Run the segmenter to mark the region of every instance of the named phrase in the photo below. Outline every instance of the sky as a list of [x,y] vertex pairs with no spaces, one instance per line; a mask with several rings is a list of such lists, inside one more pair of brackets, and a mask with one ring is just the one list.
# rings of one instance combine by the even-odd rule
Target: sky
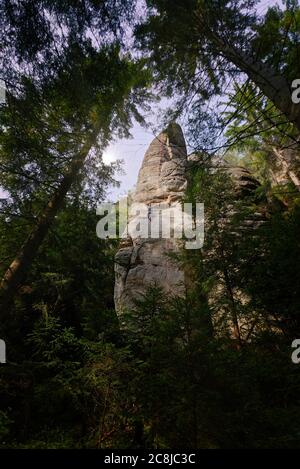
[[126,194],[128,191],[133,189],[137,181],[138,173],[141,166],[144,155],[151,142],[160,131],[157,127],[159,123],[158,115],[170,105],[165,99],[161,99],[161,104],[155,104],[151,109],[150,113],[146,116],[146,121],[149,127],[146,129],[137,123],[135,123],[130,131],[132,138],[118,140],[110,145],[104,152],[103,157],[103,161],[107,164],[117,160],[122,160],[122,173],[116,175],[115,179],[120,181],[120,187],[111,187],[108,192],[107,197],[108,201],[115,201]]
[[[123,174],[118,174],[116,178],[120,183],[120,187],[110,187],[107,194],[107,200],[112,201],[116,201],[121,197],[125,195],[128,191],[133,189],[137,181],[138,173],[141,166],[144,155],[149,145],[157,133],[154,129],[159,123],[157,117],[158,113],[158,109],[163,110],[171,103],[167,103],[163,99],[160,105],[154,104],[152,110],[147,120],[151,126],[146,129],[135,123],[131,131],[132,138],[119,140],[112,143],[105,151],[103,157],[105,163],[108,164],[116,160],[122,160]],[[268,7],[277,3],[281,5],[283,0],[261,0],[257,7],[260,14],[263,14],[268,8]],[[0,198],[5,197],[5,193],[0,189]]]
[[[156,135],[154,130],[144,129],[139,124],[135,124],[131,131],[132,139],[125,139],[114,142],[105,150],[103,157],[105,163],[109,163],[118,159],[123,161],[123,168],[124,174],[117,175],[116,179],[120,181],[120,188],[111,187],[108,192],[107,197],[108,200],[115,201],[128,192],[128,190],[132,190],[137,181],[138,173],[142,163],[144,155],[149,145]],[[262,0],[257,4],[257,9],[260,14],[265,13],[269,6],[277,4],[282,5],[282,0]],[[158,125],[157,118],[156,105],[152,108],[152,115],[149,116],[149,121],[152,122],[151,128],[154,128],[154,121],[156,126]],[[162,101],[162,105],[158,106],[162,109],[166,108],[169,103]]]

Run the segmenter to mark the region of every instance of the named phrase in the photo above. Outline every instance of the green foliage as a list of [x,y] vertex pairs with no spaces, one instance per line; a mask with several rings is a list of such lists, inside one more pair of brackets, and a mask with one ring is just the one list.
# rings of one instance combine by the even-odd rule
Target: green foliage
[[279,334],[260,332],[252,340],[238,351],[226,336],[214,336],[204,329],[202,320],[206,306],[199,307],[191,294],[187,299],[165,299],[160,289],[151,287],[132,315],[133,325],[139,324],[139,328],[128,330],[127,336],[136,357],[134,376],[130,388],[136,397],[136,407],[143,429],[138,443],[151,448],[201,448],[297,447],[299,443],[299,407],[298,390],[300,385],[298,370],[290,361],[290,343]]
[[[176,103],[168,113],[166,118],[183,118],[189,133],[189,143],[194,149],[213,152],[260,133],[262,123],[265,131],[294,136],[295,132],[299,132],[298,124],[294,129],[294,119],[289,118],[278,97],[282,93],[287,95],[281,99],[286,103],[290,98],[290,83],[300,75],[298,55],[299,51],[299,4],[298,0],[285,2],[282,7],[274,6],[268,8],[265,15],[259,15],[260,7],[257,1],[225,0],[185,1],[148,0],[149,15],[136,29],[137,45],[147,56],[157,84],[166,95],[176,99]],[[236,118],[241,118],[242,122],[239,133],[233,141],[231,133],[229,140],[224,139],[228,125]],[[248,122],[244,117],[250,109],[253,118]],[[269,86],[281,91],[273,95]],[[239,91],[232,100],[232,91],[238,88]],[[278,81],[279,76],[283,78],[280,85]]]
[[[36,217],[60,183],[74,155],[96,127],[100,129],[84,169],[79,173],[19,291],[9,317],[0,326],[0,337],[6,340],[8,363],[0,367],[0,448],[293,448],[300,447],[299,369],[291,361],[291,343],[300,332],[300,294],[299,195],[292,186],[271,184],[271,147],[285,144],[298,137],[288,120],[274,113],[274,106],[249,82],[234,87],[229,97],[230,105],[219,115],[203,113],[203,103],[223,93],[230,77],[242,77],[216,46],[218,39],[253,55],[290,80],[299,69],[297,55],[299,12],[298,2],[290,1],[285,9],[271,8],[263,19],[253,13],[254,0],[188,1],[148,0],[149,14],[135,34],[143,53],[149,54],[150,61],[131,59],[124,35],[134,11],[132,1],[23,1],[16,9],[16,2],[4,0],[0,8],[3,43],[0,58],[8,89],[8,104],[0,109],[0,185],[8,191],[10,197],[1,203],[0,226],[1,273],[36,222]],[[200,163],[189,162],[186,201],[205,203],[205,243],[202,250],[180,252],[177,259],[185,273],[186,297],[171,297],[154,284],[119,321],[114,310],[113,293],[114,276],[113,263],[117,242],[98,240],[95,234],[95,202],[103,200],[107,186],[113,182],[116,167],[106,167],[101,160],[102,149],[115,136],[128,136],[133,119],[143,122],[141,112],[147,101],[152,72],[164,94],[181,97],[173,113],[181,115],[187,103],[192,104],[189,126],[195,141],[218,140],[220,125],[227,128],[227,145],[233,148],[226,161],[249,168],[262,184],[251,192],[237,187],[220,157],[217,164],[204,152]]]
[[[204,250],[192,254],[185,251],[179,260],[188,273],[186,298],[170,298],[154,284],[136,303],[136,307],[121,318],[127,327],[120,332],[108,305],[112,295],[114,245],[103,245],[89,228],[94,224],[94,215],[81,207],[75,218],[72,206],[61,213],[57,226],[61,244],[56,245],[55,236],[50,236],[39,260],[32,271],[30,279],[31,290],[22,294],[15,310],[15,324],[23,324],[19,333],[12,323],[6,330],[10,350],[14,350],[8,365],[0,368],[2,432],[2,447],[19,448],[240,448],[299,447],[299,375],[297,367],[291,363],[291,343],[298,328],[298,294],[294,282],[299,276],[298,247],[299,216],[297,205],[284,213],[274,213],[266,224],[241,237],[234,235],[251,211],[257,211],[264,199],[249,198],[245,207],[235,198],[232,183],[224,171],[210,172],[205,166],[191,168],[187,200],[205,200],[208,223]],[[219,296],[213,295],[222,279],[226,267],[229,273],[235,305],[226,289]],[[232,306],[240,324],[242,346],[237,348],[237,339],[232,334]],[[228,205],[238,210],[228,225],[224,225],[224,215],[229,216]],[[245,304],[236,293],[237,288],[250,296],[250,300]],[[71,258],[66,263],[65,252]],[[224,248],[220,258],[220,244]]]
[[5,444],[5,438],[10,432],[10,427],[13,422],[8,416],[8,413],[3,411],[0,411],[0,442]]

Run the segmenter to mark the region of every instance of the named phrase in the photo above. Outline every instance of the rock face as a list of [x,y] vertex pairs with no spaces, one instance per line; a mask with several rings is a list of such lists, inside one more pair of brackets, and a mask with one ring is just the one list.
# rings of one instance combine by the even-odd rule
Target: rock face
[[[142,205],[142,209],[130,214],[128,220],[128,234],[122,241],[115,258],[115,306],[120,319],[124,311],[134,308],[136,299],[145,293],[149,286],[154,285],[162,287],[166,293],[176,296],[183,295],[188,284],[188,280],[174,259],[170,254],[175,253],[179,250],[179,242],[174,235],[170,236],[165,236],[159,223],[158,235],[153,237],[148,225],[156,218],[158,208],[162,215],[174,214],[173,227],[176,231],[176,221],[180,218],[177,210],[181,210],[181,202],[187,186],[187,175],[190,164],[197,164],[202,158],[198,155],[191,155],[188,159],[184,137],[180,126],[173,123],[152,141],[145,155],[139,174],[136,189],[133,195],[132,206],[138,204]],[[255,191],[259,185],[248,170],[242,167],[237,167],[226,166],[226,170],[233,178],[237,198],[245,199]],[[261,214],[254,214],[255,218],[247,221],[247,225],[256,226],[261,222]],[[147,233],[134,228],[142,225],[147,227]]]
[[[115,299],[116,311],[120,315],[127,309],[134,307],[135,300],[145,292],[149,286],[155,284],[161,287],[168,293],[177,295],[184,292],[184,274],[174,260],[170,258],[169,254],[178,251],[177,241],[172,237],[163,239],[158,237],[154,239],[147,237],[143,237],[129,229],[129,234],[122,242],[115,259]],[[129,216],[129,226],[136,226],[152,220],[158,206],[162,212],[175,210],[181,207],[181,200],[186,188],[186,173],[187,154],[185,142],[182,131],[179,125],[172,123],[152,141],[145,155],[139,174],[135,193],[133,195],[133,204],[144,204],[146,210]]]
[[168,128],[152,141],[145,155],[139,174],[134,200],[141,203],[152,204],[163,202],[171,202],[180,200],[184,193],[186,186],[186,182],[185,171],[187,159],[187,152],[184,137],[179,124],[170,124]]
[[295,142],[286,149],[282,149],[273,147],[273,152],[272,156],[275,156],[275,165],[273,161],[273,168],[274,169],[270,170],[271,174],[271,180],[277,185],[281,184],[285,184],[291,181],[295,186],[295,188],[300,192],[300,154],[299,149],[300,139],[298,138],[296,142]]

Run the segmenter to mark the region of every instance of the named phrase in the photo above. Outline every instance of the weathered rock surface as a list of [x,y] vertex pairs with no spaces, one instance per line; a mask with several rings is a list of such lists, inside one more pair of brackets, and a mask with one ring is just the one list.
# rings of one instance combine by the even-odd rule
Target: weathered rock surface
[[281,184],[285,184],[291,181],[295,186],[295,188],[300,192],[300,143],[299,139],[289,147],[284,149],[273,147],[273,152],[272,157],[276,159],[273,162],[273,168],[270,172],[273,183],[277,185]]
[[[146,236],[142,236],[134,228],[140,225],[147,225],[155,219],[158,209],[165,214],[173,211],[176,215],[176,210],[181,210],[181,202],[187,186],[187,173],[189,166],[201,162],[201,155],[191,155],[188,159],[183,132],[178,124],[170,124],[168,128],[152,141],[145,155],[139,174],[136,188],[132,201],[133,205],[142,203],[142,210],[130,214],[128,222],[128,235],[121,243],[120,248],[115,257],[115,304],[117,313],[121,316],[124,311],[134,308],[136,299],[143,295],[150,285],[157,285],[163,288],[166,293],[176,296],[185,293],[185,280],[188,284],[183,271],[170,254],[178,252],[179,246],[178,240],[173,237],[161,236],[161,231],[155,240],[149,237],[150,230]],[[237,198],[245,198],[256,190],[259,184],[244,167],[232,167],[227,165],[225,169],[233,178]],[[255,214],[248,223],[252,226],[257,226],[261,221],[261,214]],[[176,216],[175,217],[174,227],[176,227]]]
[[234,182],[235,188],[236,197],[241,198],[246,197],[253,194],[256,189],[260,186],[259,182],[252,176],[249,170],[244,167],[238,166],[228,166],[227,171],[232,177]]
[[[184,293],[184,274],[174,260],[168,255],[177,251],[179,247],[175,238],[163,239],[152,239],[140,236],[129,229],[129,236],[122,242],[115,259],[115,299],[116,311],[120,315],[127,309],[134,307],[135,300],[145,292],[149,286],[155,284],[161,287],[171,295]],[[129,219],[129,227],[149,222],[154,215],[157,207],[164,210],[172,210],[180,207],[180,202],[185,191],[187,182],[185,174],[187,159],[187,154],[185,142],[180,126],[174,123],[169,125],[167,129],[152,141],[145,155],[139,174],[136,190],[133,196],[133,204],[145,204],[146,211],[131,215]]]
[[185,141],[182,131],[179,125],[175,124],[170,124],[167,130],[162,132],[158,137],[155,137],[145,155],[139,174],[134,200],[138,202],[149,204],[164,202],[178,201],[184,193],[186,186],[186,181],[185,172],[187,156]]

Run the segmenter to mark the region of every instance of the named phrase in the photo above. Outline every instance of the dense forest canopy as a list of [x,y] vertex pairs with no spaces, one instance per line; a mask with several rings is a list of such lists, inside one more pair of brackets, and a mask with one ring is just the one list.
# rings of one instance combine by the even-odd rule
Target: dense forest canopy
[[[293,342],[300,335],[300,150],[299,145],[300,103],[293,99],[294,81],[300,79],[300,6],[298,0],[287,0],[262,12],[258,1],[252,0],[108,0],[0,0],[1,47],[1,77],[6,87],[6,102],[0,105],[0,186],[7,196],[0,200],[0,338],[6,342],[7,363],[0,364],[0,443],[2,448],[279,448],[300,448],[299,368],[291,359]],[[205,245],[194,252],[182,249],[176,259],[188,278],[185,297],[170,296],[157,285],[151,285],[143,297],[137,297],[135,307],[126,312],[126,327],[120,325],[114,306],[114,257],[120,241],[96,238],[96,203],[104,201],[110,184],[116,184],[118,164],[105,165],[102,158],[105,147],[115,138],[128,137],[135,121],[147,126],[145,115],[156,98],[172,98],[172,105],[158,126],[177,120],[182,123],[192,156],[188,162],[185,202],[205,203]]]

